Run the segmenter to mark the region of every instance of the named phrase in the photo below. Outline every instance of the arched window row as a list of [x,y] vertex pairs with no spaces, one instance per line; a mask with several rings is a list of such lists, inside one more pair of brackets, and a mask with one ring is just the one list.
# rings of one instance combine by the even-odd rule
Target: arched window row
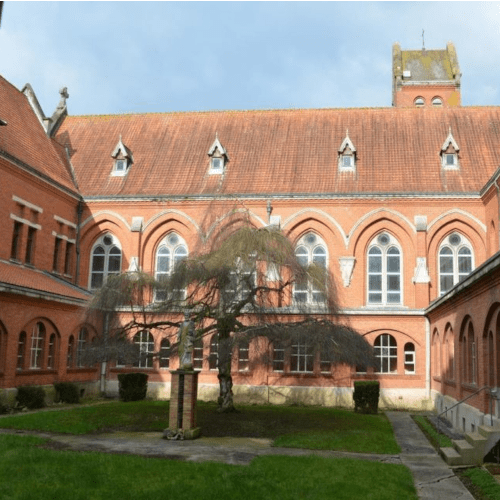
[[[366,258],[366,300],[368,305],[391,306],[403,304],[403,250],[398,240],[388,232],[384,231],[375,236],[369,243]],[[446,237],[440,245],[437,252],[439,292],[441,296],[470,274],[474,267],[474,255],[472,246],[469,239],[455,231]],[[122,269],[122,252],[120,243],[116,237],[108,233],[99,238],[92,249],[91,262],[90,289],[100,288],[109,276],[120,273]],[[176,265],[188,256],[188,248],[184,239],[175,232],[170,232],[160,241],[155,256],[155,279],[161,283],[168,278]],[[308,232],[299,239],[295,248],[295,254],[298,261],[304,268],[313,264],[328,269],[328,247],[322,238],[313,232]],[[310,279],[304,278],[295,283],[293,289],[293,299],[296,304],[317,305],[325,301],[321,288]],[[155,301],[163,301],[168,299],[166,292],[158,290],[155,294]],[[171,299],[184,300],[185,290],[179,290]]]
[[[47,327],[44,322],[38,320],[29,331],[23,331],[18,335],[16,370],[38,370],[42,369],[53,370],[57,368],[59,359],[60,337],[51,327]],[[0,340],[0,348],[1,346],[1,338]]]

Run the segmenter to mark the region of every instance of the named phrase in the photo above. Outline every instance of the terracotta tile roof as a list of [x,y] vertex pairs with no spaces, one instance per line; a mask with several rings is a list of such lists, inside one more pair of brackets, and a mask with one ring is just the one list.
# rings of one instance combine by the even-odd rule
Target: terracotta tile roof
[[24,94],[0,76],[0,119],[7,121],[7,126],[0,127],[0,149],[67,188],[75,191],[75,187],[70,174],[69,170],[55,149],[53,140],[48,137]]
[[[500,108],[492,107],[418,108],[327,109],[211,112],[67,117],[58,132],[57,140],[71,149],[71,159],[83,197],[104,196],[178,196],[240,194],[395,193],[455,193],[478,192],[500,164]],[[125,177],[110,177],[113,164],[111,154],[120,136],[134,155],[134,163]],[[347,129],[358,154],[356,174],[338,172],[338,149],[345,138]],[[459,171],[442,171],[440,151],[450,129],[460,148]],[[230,159],[224,175],[208,175],[209,163],[208,151],[217,134]]]
[[40,295],[45,298],[67,302],[67,301],[80,302],[86,301],[90,298],[91,294],[85,290],[73,285],[46,272],[33,269],[0,260],[0,290],[5,291],[13,291],[19,293],[33,294]]

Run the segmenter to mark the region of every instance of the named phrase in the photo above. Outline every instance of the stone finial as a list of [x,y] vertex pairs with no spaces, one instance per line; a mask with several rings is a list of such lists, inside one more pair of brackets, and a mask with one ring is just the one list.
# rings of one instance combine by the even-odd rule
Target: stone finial
[[69,97],[69,93],[68,92],[67,87],[62,87],[59,92],[61,96],[57,109],[64,109],[66,106],[66,101]]

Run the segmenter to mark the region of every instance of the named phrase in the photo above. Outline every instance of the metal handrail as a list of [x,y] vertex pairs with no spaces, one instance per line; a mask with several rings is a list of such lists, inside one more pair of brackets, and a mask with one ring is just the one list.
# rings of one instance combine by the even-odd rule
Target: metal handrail
[[[438,413],[437,420],[437,427],[438,433],[440,430],[440,417],[444,414],[466,401],[480,392],[485,389],[490,389],[490,395],[492,395],[492,392],[490,386],[486,385],[477,390],[473,393],[469,395],[449,408],[448,408],[439,414]],[[492,399],[494,398],[490,398],[490,410],[491,426],[493,426],[492,405]]]

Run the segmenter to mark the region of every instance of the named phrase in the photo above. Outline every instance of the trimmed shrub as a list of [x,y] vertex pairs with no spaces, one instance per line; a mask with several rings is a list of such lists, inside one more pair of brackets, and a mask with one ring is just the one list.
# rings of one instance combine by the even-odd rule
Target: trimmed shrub
[[56,402],[60,402],[72,404],[76,404],[79,403],[79,392],[78,388],[74,383],[68,382],[60,382],[58,383],[54,383],[54,388],[56,392]]
[[45,392],[43,388],[39,386],[22,386],[17,388],[16,400],[19,406],[24,407],[28,409],[37,409],[45,407]]
[[119,394],[120,400],[125,401],[123,402],[144,400],[146,396],[148,381],[148,375],[143,373],[127,373],[127,374],[118,374],[119,386]]
[[377,414],[378,410],[378,405],[380,390],[380,385],[378,381],[354,381],[354,391],[353,396],[355,408],[355,412],[364,413],[370,413]]

